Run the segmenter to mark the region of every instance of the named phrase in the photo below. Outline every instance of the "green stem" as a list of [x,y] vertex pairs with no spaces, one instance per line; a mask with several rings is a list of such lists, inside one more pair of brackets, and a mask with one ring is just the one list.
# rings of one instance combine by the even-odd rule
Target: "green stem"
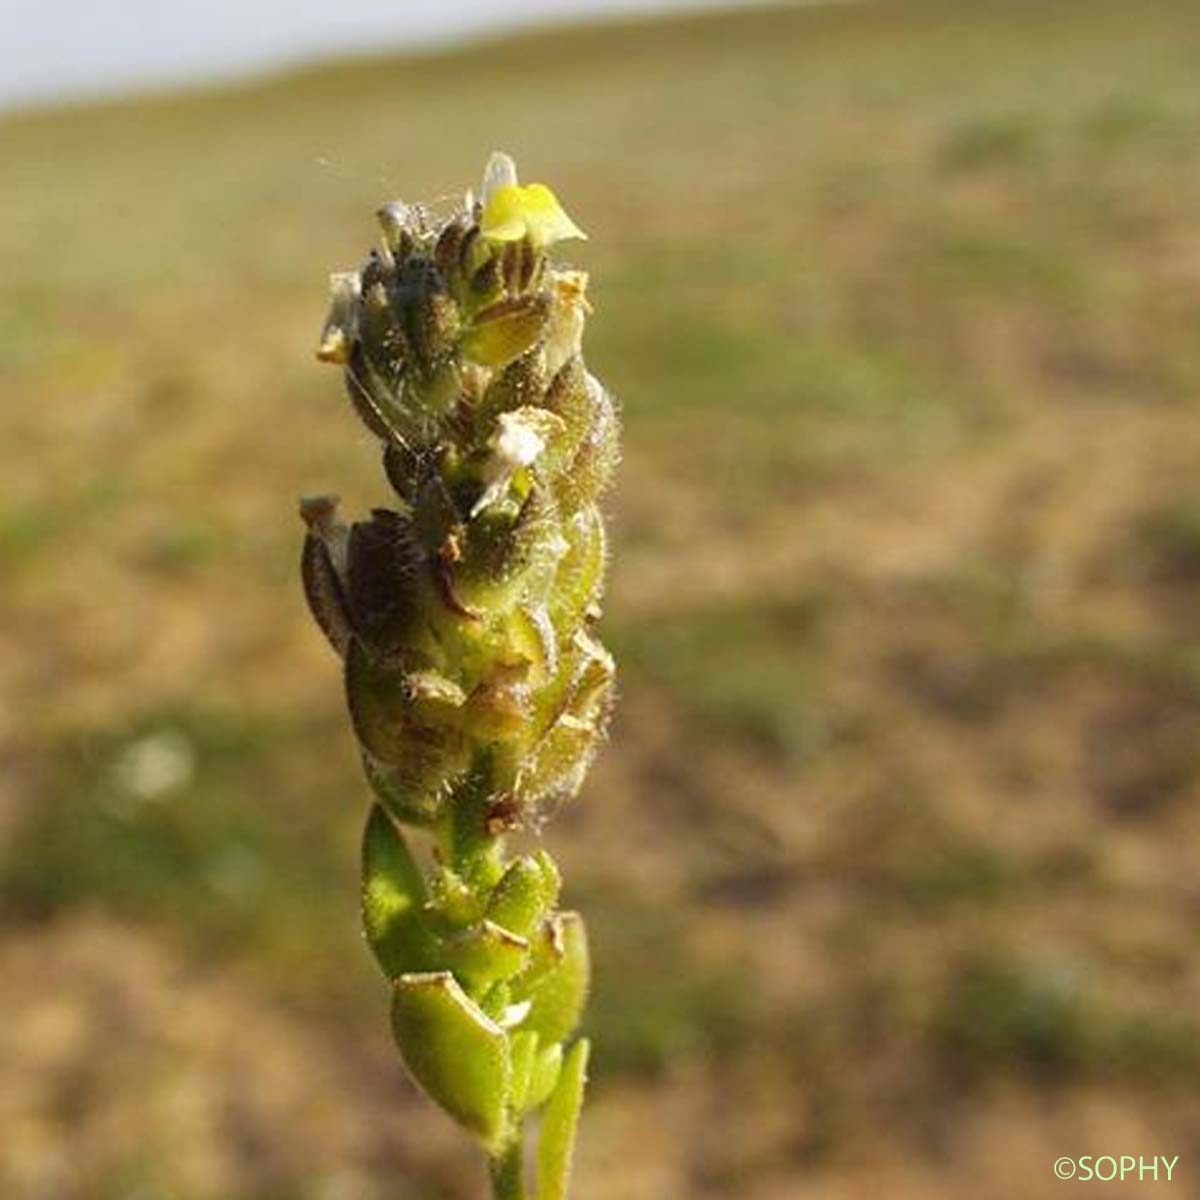
[[490,758],[486,755],[479,755],[468,777],[459,784],[446,807],[446,812],[437,835],[439,845],[446,860],[474,892],[485,892],[495,885],[503,871],[503,839],[491,833],[485,824],[492,795],[492,772]]
[[489,1169],[492,1186],[493,1200],[527,1200],[524,1179],[523,1138],[520,1129],[493,1155],[489,1157]]

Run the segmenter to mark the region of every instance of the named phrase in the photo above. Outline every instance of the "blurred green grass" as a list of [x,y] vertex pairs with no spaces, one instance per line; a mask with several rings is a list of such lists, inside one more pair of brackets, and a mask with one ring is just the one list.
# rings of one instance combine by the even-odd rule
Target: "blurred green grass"
[[[21,955],[7,972],[15,1038],[44,1006],[47,983],[25,962],[72,963],[80,927],[133,931],[120,954],[178,954],[200,978],[234,981],[214,1004],[280,1032],[280,1063],[328,1054],[353,1068],[312,1067],[320,1130],[350,1116],[362,1140],[336,1144],[356,1174],[338,1185],[316,1135],[297,1138],[267,1100],[237,1109],[261,1142],[245,1148],[221,1124],[195,1137],[221,1170],[178,1166],[169,1128],[138,1145],[95,1135],[132,1108],[128,1085],[97,1084],[94,1103],[55,1111],[14,1081],[6,1102],[33,1130],[22,1146],[83,1146],[55,1196],[377,1196],[399,1173],[450,1199],[473,1194],[455,1143],[398,1081],[355,923],[355,838],[365,802],[333,664],[306,620],[295,575],[295,495],[337,488],[358,508],[382,500],[373,452],[344,407],[336,379],[310,362],[327,272],[359,261],[382,199],[438,197],[473,176],[494,146],[552,184],[593,238],[570,253],[593,274],[588,360],[623,402],[627,462],[610,506],[616,536],[607,632],[621,663],[622,702],[612,738],[582,799],[547,833],[595,933],[596,1132],[582,1164],[589,1196],[859,1194],[882,1179],[894,1195],[957,1195],[963,1177],[996,1194],[1040,1195],[1069,1131],[1119,1129],[1173,1152],[1200,1129],[1182,1094],[1198,1080],[1193,910],[1200,760],[1196,399],[1200,385],[1200,95],[1194,86],[1200,14],[1181,0],[1017,3],[914,2],[752,11],[527,36],[426,57],[354,61],[244,86],[13,116],[0,125],[6,177],[0,196],[0,402],[2,406],[0,912]],[[99,982],[77,988],[81,1022],[107,1020]],[[29,1166],[0,1178],[19,1197],[45,1194]],[[188,1070],[216,1082],[225,1068],[195,1049]],[[1029,1176],[1005,1174],[1019,1145]]]

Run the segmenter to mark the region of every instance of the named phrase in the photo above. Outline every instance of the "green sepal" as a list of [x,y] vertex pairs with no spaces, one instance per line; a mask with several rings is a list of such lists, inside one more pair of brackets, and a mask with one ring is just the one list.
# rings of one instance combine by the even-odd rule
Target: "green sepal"
[[[611,683],[615,673],[614,663],[608,651],[583,628],[576,628],[570,640],[563,645],[560,666],[555,678],[539,692],[537,708],[548,729],[561,722],[562,717],[568,715],[579,717],[593,707],[594,701],[602,695],[607,684]],[[532,773],[535,764],[527,764],[525,773]]]
[[586,385],[592,409],[588,424],[588,434],[572,460],[557,475],[554,482],[555,495],[565,512],[574,512],[594,501],[606,489],[619,460],[619,428],[614,404],[602,387],[592,379]]
[[607,651],[582,631],[577,631],[572,643],[572,654],[564,664],[559,680],[539,698],[544,706],[551,697],[558,701],[553,721],[523,765],[519,794],[535,802],[540,816],[545,817],[559,804],[575,795],[604,729],[612,699],[613,663]]
[[546,608],[518,605],[508,615],[505,628],[507,645],[522,659],[530,663],[530,681],[537,686],[544,685],[554,677],[557,671],[559,654],[557,633]]
[[597,602],[601,591],[607,551],[603,519],[595,504],[584,507],[562,526],[568,549],[558,563],[550,597],[550,616],[556,628],[567,629],[575,627],[589,607]]
[[385,242],[398,262],[403,263],[414,249],[412,235],[409,228],[410,212],[407,206],[399,202],[390,202],[376,211],[376,218],[383,232]]
[[536,1032],[543,1044],[559,1042],[566,1038],[576,1027],[586,999],[590,978],[590,965],[585,928],[579,913],[568,912],[557,914],[545,922],[532,940],[532,956],[530,965],[524,975],[514,980],[513,1002],[529,1000],[531,1007],[521,1026],[521,1030]]
[[486,1015],[506,1029],[511,1029],[517,1022],[506,1019],[511,1016],[511,984],[507,981],[501,981],[494,984],[481,994],[474,998]]
[[442,948],[442,964],[452,970],[471,992],[480,991],[489,984],[510,978],[520,972],[529,961],[530,949],[528,940],[485,919],[479,925],[445,941]]
[[402,736],[403,676],[399,669],[376,666],[367,648],[359,638],[352,636],[346,648],[345,661],[345,684],[348,704],[354,728],[359,741],[375,759],[390,764],[398,764],[404,761],[404,740]]
[[409,380],[406,389],[406,397],[415,410],[423,414],[445,414],[461,393],[461,380],[456,364],[450,360],[431,368],[427,374]]
[[404,677],[406,692],[417,714],[431,716],[445,716],[462,705],[466,697],[461,687],[437,671],[426,670],[409,673]]
[[441,811],[444,796],[440,789],[432,790],[421,790],[413,787],[405,775],[388,765],[377,762],[366,752],[362,756],[365,775],[377,799],[394,819],[402,823],[423,827],[432,824]]
[[527,1103],[538,1047],[538,1036],[532,1032],[517,1031],[510,1034],[511,1077],[509,1095],[509,1104],[514,1113],[522,1113],[529,1107]]
[[426,672],[411,677],[397,667],[375,662],[360,638],[351,637],[346,650],[345,685],[352,722],[360,743],[376,760],[394,767],[404,778],[406,786],[417,791],[435,787],[462,762],[462,737],[451,721],[455,710],[452,697],[437,689],[430,688]]
[[533,403],[544,394],[548,381],[545,370],[544,355],[533,349],[493,374],[476,411],[477,428],[489,434],[493,431],[497,417],[502,413]]
[[450,280],[460,273],[461,252],[466,231],[466,226],[463,220],[455,218],[449,221],[440,232],[432,252],[432,256],[444,279]]
[[481,259],[477,250],[485,241],[481,238],[476,240],[467,257],[478,262],[478,266],[473,269],[468,282],[468,293],[464,306],[467,311],[473,313],[484,309],[502,297],[503,285],[500,256],[492,253]]
[[403,975],[394,982],[392,1025],[397,1046],[413,1078],[448,1114],[488,1143],[495,1144],[503,1137],[512,1066],[506,1033],[469,998],[448,971]]
[[485,510],[471,522],[463,548],[463,559],[454,566],[455,590],[460,599],[475,609],[489,609],[498,613],[511,609],[522,585],[533,572],[553,570],[562,549],[556,510],[548,491],[540,486],[531,488],[515,515],[507,515],[496,506]]
[[533,1062],[528,1085],[524,1100],[524,1111],[531,1111],[541,1106],[551,1094],[559,1079],[563,1062],[563,1051],[561,1043],[554,1043],[540,1049]]
[[462,517],[450,492],[449,483],[457,467],[457,456],[450,448],[442,448],[437,455],[437,475],[426,479],[413,502],[413,525],[417,538],[427,551],[436,552],[452,535],[457,536],[461,531]]
[[557,1082],[546,1106],[537,1153],[536,1194],[538,1200],[567,1200],[570,1179],[571,1164],[586,1078],[589,1044],[587,1039],[579,1039],[565,1056]]
[[503,853],[501,843],[489,829],[489,812],[494,801],[492,756],[488,751],[477,757],[470,771],[457,783],[447,809],[447,821],[439,831],[439,845],[444,861],[451,865],[469,888],[479,895],[489,893],[503,874]]
[[320,537],[311,533],[306,536],[303,547],[301,563],[302,582],[311,614],[336,651],[342,653],[351,636],[351,623],[346,603],[344,588],[333,563],[328,547]]
[[446,933],[465,927],[480,918],[482,902],[458,873],[443,864],[439,864],[433,869],[430,880],[430,899],[427,909],[430,918],[441,925]]
[[595,411],[594,400],[582,358],[576,354],[562,366],[552,379],[541,403],[565,422],[566,436],[559,452],[569,461],[574,457],[592,433],[592,423]]
[[416,363],[412,345],[401,323],[402,314],[394,309],[389,302],[389,289],[381,278],[378,265],[372,262],[363,272],[364,289],[359,311],[359,335],[364,355],[379,378],[399,400],[402,394],[403,381]]
[[501,300],[477,312],[461,343],[463,352],[468,359],[485,366],[502,366],[516,359],[531,347],[543,331],[549,315],[550,305],[548,296],[536,294],[528,296]]
[[355,344],[344,373],[345,387],[358,416],[382,441],[409,440],[417,432],[410,414],[400,400],[403,384],[401,376],[394,376],[390,381],[383,376],[360,344]]
[[548,1099],[558,1080],[563,1060],[562,1044],[556,1043],[548,1046],[542,1045],[536,1033],[520,1030],[510,1034],[510,1048],[512,1071],[509,1100],[510,1110],[518,1116],[539,1108]]
[[410,311],[409,335],[419,356],[426,365],[436,363],[450,355],[461,328],[461,317],[458,305],[446,291],[429,288],[423,302]]
[[365,828],[362,853],[362,920],[367,939],[384,973],[390,978],[404,973],[425,969],[432,965],[435,943],[423,921],[424,889],[421,873],[409,850],[403,835],[380,805],[374,805]]
[[522,937],[529,937],[541,918],[551,910],[556,901],[560,885],[560,875],[553,861],[543,849],[534,854],[522,857],[512,862],[494,890],[487,909],[488,919]]
[[410,444],[390,441],[385,444],[383,452],[383,465],[385,473],[397,496],[407,505],[411,506],[417,496],[423,468],[422,456]]
[[508,420],[536,435],[544,445],[536,460],[536,468],[539,476],[548,477],[565,465],[564,448],[568,440],[567,424],[559,415],[543,407],[527,404],[508,411]]
[[528,236],[515,241],[510,241],[504,244],[501,254],[501,270],[506,289],[511,294],[520,294],[528,288],[538,267],[544,262],[544,258],[536,251]]
[[463,727],[475,740],[494,745],[493,769],[500,769],[500,745],[511,746],[526,734],[530,716],[529,695],[526,680],[529,673],[529,662],[522,660],[514,664],[494,664],[472,692],[463,710]]

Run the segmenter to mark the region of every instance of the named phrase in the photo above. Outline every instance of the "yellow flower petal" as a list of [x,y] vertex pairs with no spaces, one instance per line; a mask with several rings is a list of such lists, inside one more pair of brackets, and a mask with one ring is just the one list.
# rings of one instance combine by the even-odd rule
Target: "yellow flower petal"
[[526,212],[525,217],[531,238],[536,243],[543,245],[570,238],[586,239],[586,235],[569,217],[550,188],[543,184],[534,183],[524,187]]
[[489,197],[481,219],[480,229],[483,236],[499,241],[515,241],[525,237],[526,230],[523,209],[523,188],[513,183],[496,188]]
[[491,194],[484,210],[480,227],[482,235],[494,241],[515,241],[527,236],[535,246],[541,248],[568,238],[586,238],[586,234],[571,220],[550,188],[542,183],[526,185],[509,184],[498,187]]

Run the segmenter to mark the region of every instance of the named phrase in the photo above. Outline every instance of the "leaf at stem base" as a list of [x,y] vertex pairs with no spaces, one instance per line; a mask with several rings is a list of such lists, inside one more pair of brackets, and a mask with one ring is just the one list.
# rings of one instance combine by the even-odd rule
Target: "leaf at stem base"
[[580,1039],[572,1047],[563,1061],[557,1084],[546,1105],[537,1155],[537,1200],[567,1200],[577,1125],[582,1103],[589,1049],[588,1039]]

